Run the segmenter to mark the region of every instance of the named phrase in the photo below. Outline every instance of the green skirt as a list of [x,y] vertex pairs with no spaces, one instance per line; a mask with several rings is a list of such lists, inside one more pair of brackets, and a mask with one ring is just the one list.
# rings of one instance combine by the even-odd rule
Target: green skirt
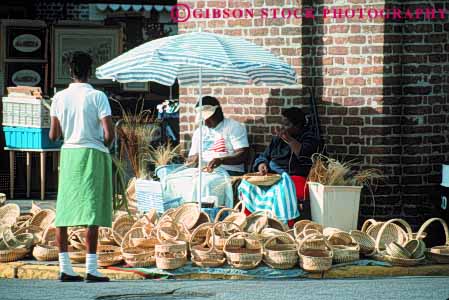
[[107,227],[111,227],[112,223],[112,161],[110,155],[95,149],[85,148],[79,148],[75,149],[61,149],[59,181],[56,208],[56,216],[55,227],[76,226],[86,226],[95,225]]

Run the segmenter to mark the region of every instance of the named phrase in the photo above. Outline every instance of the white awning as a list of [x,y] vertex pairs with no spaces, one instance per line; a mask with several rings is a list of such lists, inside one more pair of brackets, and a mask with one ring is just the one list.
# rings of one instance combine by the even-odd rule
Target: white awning
[[158,12],[166,11],[169,12],[171,11],[172,7],[171,5],[141,5],[133,4],[135,5],[125,4],[96,4],[96,8],[101,11],[105,11],[109,9],[113,11],[131,11],[131,10],[136,12],[141,11],[150,11],[154,9]]

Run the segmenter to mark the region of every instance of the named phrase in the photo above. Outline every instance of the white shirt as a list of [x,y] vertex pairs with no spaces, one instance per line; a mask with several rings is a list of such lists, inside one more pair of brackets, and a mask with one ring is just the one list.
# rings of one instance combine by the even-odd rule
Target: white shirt
[[[203,148],[202,161],[206,164],[215,158],[235,155],[235,150],[242,148],[249,147],[247,132],[245,126],[232,119],[225,118],[223,121],[214,128],[208,128],[207,126],[203,126],[202,132],[203,138]],[[192,139],[192,144],[189,153],[189,157],[198,154],[199,150],[199,128],[197,128],[194,133]],[[225,170],[240,172],[244,172],[244,167],[243,163],[238,165],[221,165]]]
[[106,95],[101,91],[94,89],[90,84],[84,83],[71,83],[68,88],[59,92],[54,95],[50,113],[51,117],[56,117],[59,121],[64,139],[64,143],[62,148],[91,148],[99,150],[103,152],[109,153],[108,149],[104,144],[103,128],[101,124],[101,119],[111,115],[111,109]]

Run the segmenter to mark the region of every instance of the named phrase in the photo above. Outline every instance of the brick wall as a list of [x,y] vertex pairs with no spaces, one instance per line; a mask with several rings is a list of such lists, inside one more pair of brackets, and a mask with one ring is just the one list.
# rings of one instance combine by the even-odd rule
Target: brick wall
[[54,22],[60,20],[89,20],[89,4],[80,4],[73,2],[67,2],[65,11],[64,9],[64,3],[58,2],[38,0],[39,1],[34,1],[34,10],[35,18],[41,20],[45,20],[48,22]]
[[[198,19],[179,24],[179,32],[197,31],[201,26],[206,31],[245,37],[256,44],[266,47],[292,65],[297,71],[299,85],[280,89],[261,88],[250,86],[215,86],[204,88],[203,94],[213,94],[220,99],[226,115],[245,123],[249,133],[250,142],[260,151],[268,143],[279,117],[281,107],[294,105],[308,108],[307,95],[304,88],[315,84],[323,134],[329,154],[335,157],[358,160],[361,166],[379,168],[385,172],[386,181],[374,187],[374,200],[367,191],[361,202],[361,219],[369,217],[383,218],[402,217],[415,224],[430,216],[436,199],[435,190],[441,180],[441,163],[449,160],[448,130],[449,114],[449,60],[449,16],[444,20],[397,20],[346,18],[337,19],[318,16],[314,19]],[[372,7],[380,8],[396,7],[402,9],[417,7],[420,1],[403,1],[399,2],[374,0],[365,1],[353,0],[345,2],[335,0],[303,1],[296,2],[296,7],[312,7],[321,11],[324,7],[335,8],[351,8]],[[197,88],[180,88],[182,108],[180,124],[182,142],[187,150],[194,127],[193,105],[196,100]],[[288,6],[292,1],[272,0],[230,1],[183,1],[192,7],[201,8],[227,7],[278,8]],[[431,1],[436,8],[449,6],[445,1]]]

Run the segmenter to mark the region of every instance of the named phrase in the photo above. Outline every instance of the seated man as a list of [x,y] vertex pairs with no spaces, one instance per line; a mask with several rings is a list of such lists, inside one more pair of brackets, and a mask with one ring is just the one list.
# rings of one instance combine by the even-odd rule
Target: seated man
[[305,183],[312,164],[311,157],[317,150],[320,142],[318,137],[306,127],[306,120],[304,112],[301,109],[294,107],[282,110],[282,127],[272,139],[269,145],[262,154],[257,157],[254,164],[255,170],[264,175],[270,172],[281,174],[285,172],[290,176],[295,186],[297,198],[300,200],[300,207],[301,215],[310,218],[307,214],[310,214],[310,208],[303,209],[303,201],[305,197]]
[[[219,101],[215,98],[210,96],[206,96],[202,98],[202,114],[205,121],[205,125],[202,130],[202,140],[203,148],[202,159],[209,172],[220,166],[226,170],[230,176],[236,176],[243,175],[244,171],[244,163],[248,157],[249,147],[247,133],[245,126],[234,120],[224,117]],[[188,164],[198,164],[199,140],[199,128],[197,128],[193,135],[191,148],[189,153]],[[198,102],[196,106],[197,114],[196,122],[199,123],[199,106]]]

